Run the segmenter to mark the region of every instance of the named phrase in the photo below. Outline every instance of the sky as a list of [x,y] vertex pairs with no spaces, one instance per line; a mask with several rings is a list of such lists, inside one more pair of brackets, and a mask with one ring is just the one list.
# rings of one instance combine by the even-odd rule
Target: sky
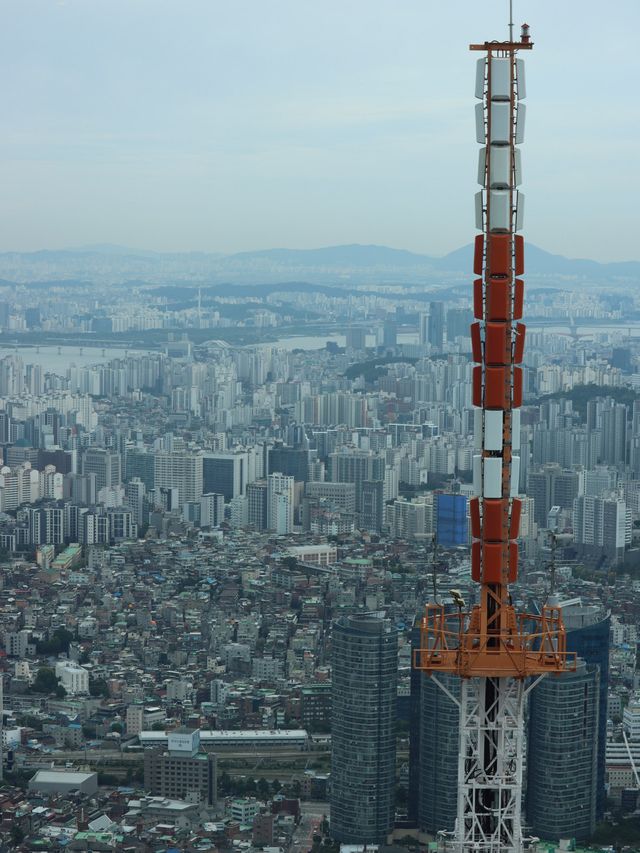
[[[469,242],[474,235],[473,208],[477,162],[474,124],[474,55],[468,52],[469,42],[507,38],[507,0],[0,0],[0,251],[26,251],[111,243],[159,251],[235,252],[274,247],[307,248],[346,243],[381,244],[440,256]],[[615,7],[593,0],[514,0],[514,20],[529,22],[536,48],[527,56],[527,132],[522,152],[526,239],[554,253],[605,261],[640,259],[640,102],[639,0],[616,0]]]

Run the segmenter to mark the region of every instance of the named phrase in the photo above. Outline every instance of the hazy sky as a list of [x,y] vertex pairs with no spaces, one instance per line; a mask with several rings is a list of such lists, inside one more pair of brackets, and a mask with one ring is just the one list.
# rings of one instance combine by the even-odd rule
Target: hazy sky
[[[237,251],[277,246],[312,247],[340,243],[377,243],[442,255],[472,239],[477,150],[473,122],[474,56],[467,51],[469,41],[506,37],[506,0],[0,0],[0,250],[28,250],[110,242],[157,250]],[[527,199],[526,238],[551,251],[602,260],[640,259],[640,128],[638,90],[640,82],[639,0],[617,0],[612,4],[587,0],[515,0],[515,20],[529,19],[536,47],[527,58],[528,109],[523,174]]]

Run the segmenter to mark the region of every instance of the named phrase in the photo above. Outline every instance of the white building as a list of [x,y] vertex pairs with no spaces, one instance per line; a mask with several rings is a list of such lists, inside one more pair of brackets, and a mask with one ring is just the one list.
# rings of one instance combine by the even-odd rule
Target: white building
[[640,742],[640,700],[635,697],[625,708],[623,712],[623,728],[631,741]]
[[157,491],[161,488],[178,488],[179,501],[183,502],[190,501],[198,501],[203,493],[203,458],[201,454],[160,452],[154,455],[154,487]]
[[269,474],[268,481],[267,514],[267,528],[279,534],[286,534],[291,533],[293,529],[294,507],[294,477],[277,473]]
[[232,820],[236,821],[242,825],[252,824],[255,817],[260,811],[261,803],[254,798],[239,798],[231,801],[228,810],[229,816]]
[[318,544],[316,545],[292,546],[287,549],[287,555],[294,557],[300,562],[322,566],[326,566],[337,562],[337,549],[335,545],[329,544]]
[[631,542],[632,527],[631,522],[631,513],[627,508],[625,500],[613,494],[608,496],[596,497],[587,495],[576,498],[573,505],[573,522],[575,539],[576,543],[588,546],[596,546],[613,553],[622,549]]
[[75,663],[68,661],[57,661],[55,669],[55,674],[68,694],[88,694],[89,690],[89,671]]

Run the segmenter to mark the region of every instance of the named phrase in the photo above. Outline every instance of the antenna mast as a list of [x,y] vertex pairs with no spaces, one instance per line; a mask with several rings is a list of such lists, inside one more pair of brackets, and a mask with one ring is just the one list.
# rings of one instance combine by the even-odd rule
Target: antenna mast
[[470,49],[485,54],[477,63],[476,90],[476,131],[480,146],[479,191],[476,195],[476,227],[481,232],[475,239],[473,300],[475,322],[471,325],[475,453],[473,459],[474,498],[470,502],[472,579],[480,585],[479,603],[468,612],[459,591],[455,597],[459,612],[450,614],[441,603],[428,604],[421,625],[421,648],[415,651],[414,666],[430,674],[453,673],[462,679],[459,704],[458,807],[455,833],[451,843],[454,853],[523,853],[521,812],[524,738],[524,709],[527,692],[546,674],[575,670],[575,655],[567,653],[561,609],[547,603],[538,616],[515,612],[508,586],[517,580],[521,502],[518,498],[520,433],[525,327],[521,322],[523,303],[524,244],[521,234],[522,216],[520,149],[524,134],[524,63],[516,54],[532,48],[528,25],[523,25],[520,40],[514,42],[510,14],[510,41],[473,44]]

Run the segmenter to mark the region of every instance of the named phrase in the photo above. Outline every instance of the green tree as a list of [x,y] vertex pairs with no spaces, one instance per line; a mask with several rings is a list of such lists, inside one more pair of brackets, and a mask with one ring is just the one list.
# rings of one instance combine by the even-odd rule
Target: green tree
[[36,642],[36,649],[39,655],[57,655],[63,653],[68,654],[69,646],[74,637],[72,633],[63,627],[57,627],[47,640],[40,641]]
[[231,792],[232,788],[232,782],[231,778],[227,772],[223,771],[217,778],[217,791],[219,796],[225,796]]
[[108,698],[109,694],[107,683],[104,679],[93,679],[89,678],[89,692],[91,696]]
[[17,823],[13,823],[10,832],[12,841],[15,847],[16,846],[20,845],[24,839],[25,835],[23,831]]
[[20,714],[16,716],[18,725],[28,727],[33,729],[37,731],[43,731],[43,722],[39,718],[29,714]]
[[58,685],[58,680],[53,669],[45,667],[41,667],[37,673],[32,686],[33,692],[50,694],[54,692]]

